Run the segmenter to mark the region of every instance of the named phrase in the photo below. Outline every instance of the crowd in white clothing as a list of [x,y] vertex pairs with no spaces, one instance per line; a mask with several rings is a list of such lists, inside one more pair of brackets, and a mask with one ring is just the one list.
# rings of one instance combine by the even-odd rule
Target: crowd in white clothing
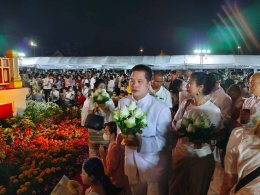
[[[28,79],[24,76],[25,85],[31,88],[31,98],[37,101],[52,101],[62,105],[81,105],[81,125],[84,126],[88,114],[95,113],[104,117],[106,123],[112,121],[115,107],[121,108],[135,101],[139,107],[147,113],[148,126],[144,128],[142,134],[137,134],[136,145],[125,145],[125,173],[128,178],[131,191],[133,195],[150,194],[181,194],[207,195],[244,194],[257,194],[260,190],[259,176],[248,183],[239,190],[235,189],[237,184],[240,180],[260,166],[260,124],[260,101],[260,73],[245,75],[244,79],[240,74],[230,73],[228,78],[223,78],[223,73],[216,71],[210,73],[186,71],[172,71],[168,72],[156,71],[152,73],[150,68],[144,65],[137,65],[132,69],[131,74],[106,73],[87,71],[83,73],[78,72],[39,74],[35,74]],[[210,144],[202,144],[199,149],[186,137],[179,137],[178,126],[184,117],[192,113],[198,114],[201,112],[205,113],[216,128],[218,137]],[[104,105],[93,102],[92,94],[98,89],[106,89],[111,98]],[[254,126],[247,126],[252,116],[256,117]]]

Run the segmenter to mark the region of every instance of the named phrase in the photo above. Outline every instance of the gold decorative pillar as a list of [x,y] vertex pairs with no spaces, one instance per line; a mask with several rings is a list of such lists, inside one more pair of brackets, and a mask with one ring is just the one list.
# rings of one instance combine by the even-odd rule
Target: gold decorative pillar
[[8,50],[6,53],[6,55],[9,59],[10,65],[10,73],[11,77],[10,88],[21,88],[23,87],[19,71],[19,60],[17,52],[16,52],[12,50]]

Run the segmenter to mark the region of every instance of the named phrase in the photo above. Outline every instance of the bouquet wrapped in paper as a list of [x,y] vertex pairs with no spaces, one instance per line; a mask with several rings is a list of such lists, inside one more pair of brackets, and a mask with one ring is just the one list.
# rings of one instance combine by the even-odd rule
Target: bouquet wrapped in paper
[[123,137],[123,141],[124,143],[124,139],[132,139],[137,133],[141,134],[142,133],[142,129],[146,127],[147,126],[147,122],[146,117],[147,113],[142,111],[140,108],[138,108],[135,102],[131,102],[130,105],[124,106],[124,107],[120,109],[116,108],[114,111],[113,119],[119,127],[121,129]]
[[194,113],[190,112],[187,116],[183,118],[180,125],[179,130],[182,136],[187,137],[188,137],[189,141],[194,143],[196,146],[196,143],[199,148],[201,144],[206,143],[210,144],[214,137],[215,132],[214,131],[215,127],[211,122],[207,115],[204,113]]
[[55,187],[51,193],[51,195],[81,195],[83,191],[83,188],[80,183],[74,180],[70,180],[66,175],[63,175],[63,176],[59,182]]
[[93,101],[99,104],[102,104],[108,101],[110,98],[109,94],[107,93],[105,89],[98,89],[98,91],[97,89],[93,95]]

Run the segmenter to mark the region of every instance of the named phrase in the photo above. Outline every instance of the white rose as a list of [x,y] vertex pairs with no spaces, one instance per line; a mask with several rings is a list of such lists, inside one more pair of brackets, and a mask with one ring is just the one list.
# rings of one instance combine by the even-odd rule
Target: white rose
[[120,110],[119,109],[115,109],[114,112],[113,119],[115,120],[119,120],[120,114]]
[[189,124],[188,129],[187,127],[187,132],[195,132],[195,130],[192,124]]
[[125,125],[126,123],[127,128],[132,128],[136,125],[135,122],[135,118],[133,117],[131,117],[124,121]]
[[108,93],[105,93],[102,95],[109,98],[110,97]]
[[93,97],[97,97],[99,94],[100,93],[96,92],[93,94]]
[[195,127],[199,127],[202,126],[202,117],[200,116],[196,118],[194,124]]
[[210,128],[211,124],[211,122],[205,114],[205,117],[203,117],[204,121],[204,127],[206,128]]
[[189,124],[190,123],[188,119],[187,118],[183,118],[181,122],[181,126],[182,125],[185,127],[187,127]]
[[138,108],[134,111],[133,116],[136,118],[140,118],[144,115],[143,111],[139,108]]
[[119,116],[117,115],[113,115],[113,120],[115,121],[119,120]]
[[124,106],[120,112],[121,117],[124,118],[128,117],[130,113],[129,112],[126,106]]
[[143,126],[147,126],[147,121],[145,116],[141,121],[141,123]]
[[97,98],[97,101],[102,101],[103,99],[103,98],[100,94]]
[[190,120],[195,121],[197,116],[196,113],[192,112],[189,112],[187,118],[192,119]]
[[136,103],[133,101],[132,101],[128,108],[130,112],[131,111],[132,111],[136,109],[137,107]]

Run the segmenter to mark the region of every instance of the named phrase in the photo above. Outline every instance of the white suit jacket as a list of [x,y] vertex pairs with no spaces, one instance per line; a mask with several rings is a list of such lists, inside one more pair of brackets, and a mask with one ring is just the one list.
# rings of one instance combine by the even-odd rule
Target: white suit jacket
[[142,99],[137,101],[131,96],[121,99],[118,104],[118,107],[121,108],[126,105],[129,105],[132,101],[136,102],[138,107],[142,109],[142,111],[147,112],[147,127],[142,130],[143,131],[141,135],[138,135],[141,141],[141,146],[138,152],[135,148],[127,147],[126,145],[125,152],[125,173],[129,178],[129,183],[134,183],[152,181],[157,181],[165,172],[167,161],[165,155],[163,155],[163,151],[166,151],[167,143],[166,136],[171,130],[171,123],[172,119],[170,110],[167,105],[160,101],[156,98],[148,94]]

